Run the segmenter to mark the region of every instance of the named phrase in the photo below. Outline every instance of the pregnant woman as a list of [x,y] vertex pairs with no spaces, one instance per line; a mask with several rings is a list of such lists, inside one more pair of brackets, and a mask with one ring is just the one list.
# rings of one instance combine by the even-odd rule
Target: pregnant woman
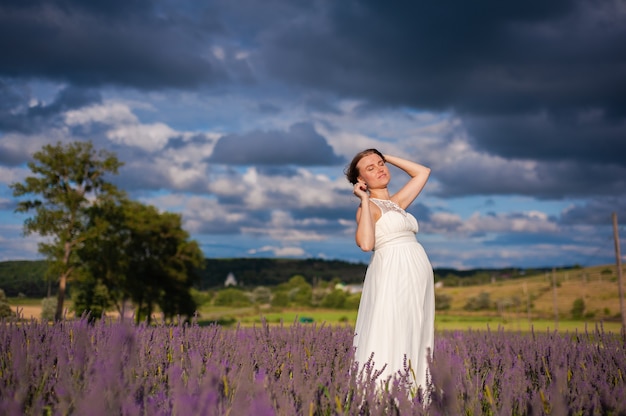
[[[420,193],[428,180],[430,169],[417,163],[398,157],[383,154],[375,149],[367,149],[356,155],[345,172],[348,179],[354,186],[353,192],[361,200],[356,215],[356,244],[364,251],[374,251],[365,276],[363,291],[358,312],[354,339],[355,359],[362,368],[373,353],[373,365],[376,370],[381,371],[381,380],[385,380],[408,367],[414,376],[416,385],[426,389],[428,374],[428,357],[432,352],[434,341],[434,283],[432,267],[423,248],[416,238],[418,223],[414,216],[405,211]],[[410,180],[397,192],[391,196],[387,188],[391,178],[387,164],[393,165],[407,173]]]

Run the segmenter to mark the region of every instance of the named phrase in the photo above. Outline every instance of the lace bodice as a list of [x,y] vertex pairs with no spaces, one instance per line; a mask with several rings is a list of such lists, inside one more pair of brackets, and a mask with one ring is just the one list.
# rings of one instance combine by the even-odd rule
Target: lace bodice
[[394,202],[390,200],[386,200],[374,198],[370,198],[381,210],[383,215],[384,214],[389,211],[394,211],[399,213],[405,216],[407,215],[406,211]]
[[390,239],[400,237],[400,234],[409,233],[411,238],[414,240],[414,234],[418,232],[419,226],[417,221],[414,216],[407,212],[394,202],[390,200],[386,200],[371,198],[369,199],[381,209],[382,215],[376,223],[376,238],[375,247],[379,248],[382,244]]

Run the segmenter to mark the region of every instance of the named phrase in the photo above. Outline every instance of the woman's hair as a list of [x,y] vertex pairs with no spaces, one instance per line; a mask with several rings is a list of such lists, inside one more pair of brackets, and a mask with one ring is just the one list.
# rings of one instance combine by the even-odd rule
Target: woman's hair
[[344,173],[350,183],[355,184],[358,182],[359,171],[358,170],[357,165],[362,158],[371,154],[376,154],[380,156],[385,163],[386,161],[382,153],[376,149],[367,149],[356,154],[349,165],[344,171]]

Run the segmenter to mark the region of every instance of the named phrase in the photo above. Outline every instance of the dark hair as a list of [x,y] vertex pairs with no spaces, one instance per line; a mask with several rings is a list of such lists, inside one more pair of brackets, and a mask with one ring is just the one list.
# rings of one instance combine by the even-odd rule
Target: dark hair
[[356,154],[349,165],[344,171],[344,173],[350,183],[355,184],[358,182],[359,171],[358,170],[357,165],[362,158],[371,154],[376,154],[380,156],[385,163],[386,161],[382,153],[376,149],[367,149]]

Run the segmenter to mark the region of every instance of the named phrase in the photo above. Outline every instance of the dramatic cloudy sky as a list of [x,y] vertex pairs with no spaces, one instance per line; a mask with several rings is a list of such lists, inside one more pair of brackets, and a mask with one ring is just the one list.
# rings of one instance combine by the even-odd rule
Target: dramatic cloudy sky
[[[207,257],[313,257],[368,262],[369,256],[354,245],[356,200],[342,170],[356,152],[369,147],[415,160],[433,168],[430,182],[410,210],[420,221],[419,237],[436,267],[528,267],[614,263],[611,212],[626,224],[626,3],[621,0],[529,0],[521,2],[452,0],[391,2],[356,0],[220,0],[214,1],[168,0],[3,0],[0,9],[0,260],[37,259],[37,236],[22,237],[23,215],[14,214],[16,202],[8,185],[29,176],[26,165],[32,153],[49,143],[91,140],[96,147],[114,151],[125,164],[118,176],[110,178],[133,198],[183,215],[185,229],[200,243]],[[406,179],[403,173],[393,169],[393,191]]]

